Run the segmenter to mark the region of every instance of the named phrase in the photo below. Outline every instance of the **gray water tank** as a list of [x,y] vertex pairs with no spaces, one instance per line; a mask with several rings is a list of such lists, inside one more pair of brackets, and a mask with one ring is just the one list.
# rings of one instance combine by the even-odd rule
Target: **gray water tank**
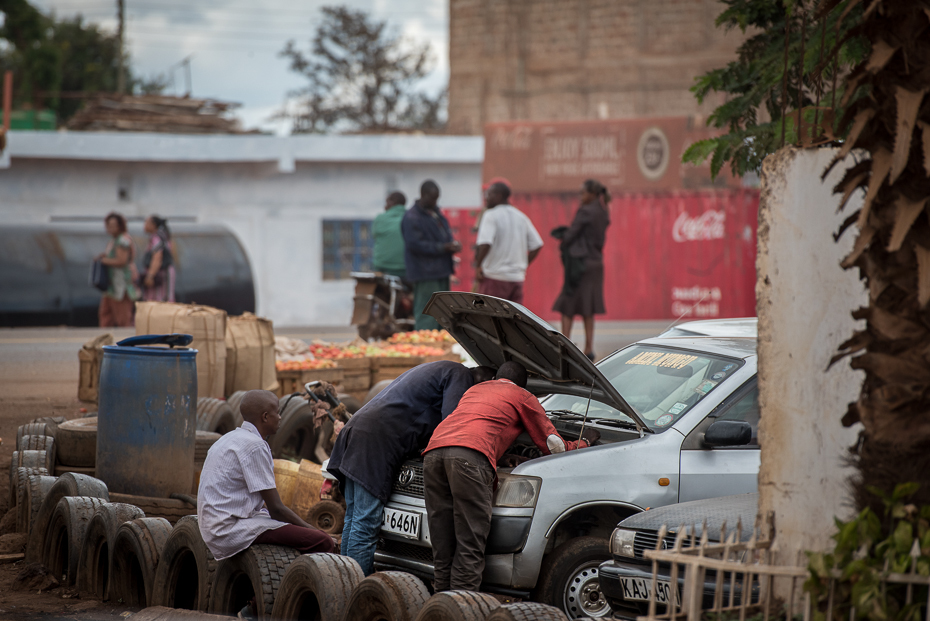
[[[0,225],[0,327],[50,325],[95,326],[101,293],[88,284],[89,267],[94,258],[105,250],[109,238],[101,222],[96,224],[56,223],[41,225]],[[233,234],[223,226],[180,223],[170,224],[174,245],[174,259],[176,271],[176,301],[209,305],[235,315],[255,311],[255,294],[250,264],[242,246]],[[148,236],[143,232],[141,223],[130,223],[129,232],[136,244],[136,262],[139,266],[148,244]]]

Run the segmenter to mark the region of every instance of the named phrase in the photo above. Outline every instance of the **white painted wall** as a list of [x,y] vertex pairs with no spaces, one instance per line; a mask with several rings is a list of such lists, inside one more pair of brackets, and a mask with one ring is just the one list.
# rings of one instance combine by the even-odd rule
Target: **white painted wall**
[[[430,177],[440,185],[442,208],[479,206],[483,139],[479,137],[378,136],[181,136],[150,134],[116,134],[65,132],[12,132],[9,168],[0,168],[0,223],[45,223],[54,218],[101,217],[114,209],[128,216],[190,216],[198,222],[224,225],[236,234],[250,258],[256,289],[257,311],[282,326],[347,324],[351,311],[354,281],[322,281],[322,219],[369,219],[381,212],[388,191],[403,190],[412,206],[421,182]],[[119,201],[117,190],[121,178],[130,180],[130,201]]]
[[849,313],[868,301],[857,271],[845,271],[838,265],[851,248],[856,230],[850,230],[835,244],[831,236],[862,199],[855,196],[842,214],[835,213],[839,198],[831,193],[846,167],[839,163],[823,183],[819,178],[837,151],[830,149],[805,150],[786,148],[764,160],[758,233],[758,261],[757,306],[759,322],[759,348],[761,469],[759,477],[760,513],[775,512],[776,541],[782,563],[795,564],[797,550],[822,550],[831,546],[830,536],[835,532],[833,516],[848,517],[851,508],[846,483],[852,472],[842,463],[848,448],[855,443],[859,427],[844,428],[840,422],[848,403],[857,399],[864,374],[849,368],[847,359],[826,370],[830,359],[858,326]]

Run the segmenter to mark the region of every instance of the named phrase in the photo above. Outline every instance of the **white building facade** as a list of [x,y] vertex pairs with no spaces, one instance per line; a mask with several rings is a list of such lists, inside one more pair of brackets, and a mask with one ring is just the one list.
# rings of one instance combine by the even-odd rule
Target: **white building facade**
[[350,224],[369,221],[382,211],[386,194],[397,189],[405,193],[411,207],[424,180],[433,179],[441,187],[441,208],[475,208],[481,204],[481,171],[484,147],[482,137],[424,136],[190,136],[153,134],[68,132],[12,132],[0,162],[0,224],[37,224],[100,219],[113,210],[133,219],[155,213],[172,220],[225,226],[236,235],[248,255],[255,284],[257,312],[282,326],[348,324],[355,281],[324,276],[323,228],[326,221]]

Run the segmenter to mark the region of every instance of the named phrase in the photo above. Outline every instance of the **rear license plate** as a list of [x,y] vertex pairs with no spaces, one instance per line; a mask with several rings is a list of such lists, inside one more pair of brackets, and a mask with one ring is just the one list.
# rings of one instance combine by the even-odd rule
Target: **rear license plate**
[[412,539],[419,539],[421,518],[421,514],[388,508],[383,509],[383,516],[381,530],[384,532],[395,534]]
[[[648,601],[651,599],[652,579],[628,578],[621,577],[620,580],[623,591],[624,599],[628,600],[643,601]],[[657,603],[667,605],[670,600],[674,599],[674,604],[679,606],[677,589],[672,589],[669,581],[657,580]]]

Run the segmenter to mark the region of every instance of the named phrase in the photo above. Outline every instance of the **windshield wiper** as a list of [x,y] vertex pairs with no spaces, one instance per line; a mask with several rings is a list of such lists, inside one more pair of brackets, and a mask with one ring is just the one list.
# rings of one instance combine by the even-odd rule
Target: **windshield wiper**
[[555,415],[559,420],[563,419],[582,420],[586,417],[584,415],[573,412],[569,410],[552,410],[547,412],[548,415]]
[[622,428],[632,429],[636,430],[637,428],[636,424],[631,421],[625,421],[610,419],[596,419],[591,421],[593,425],[594,424],[613,427]]

